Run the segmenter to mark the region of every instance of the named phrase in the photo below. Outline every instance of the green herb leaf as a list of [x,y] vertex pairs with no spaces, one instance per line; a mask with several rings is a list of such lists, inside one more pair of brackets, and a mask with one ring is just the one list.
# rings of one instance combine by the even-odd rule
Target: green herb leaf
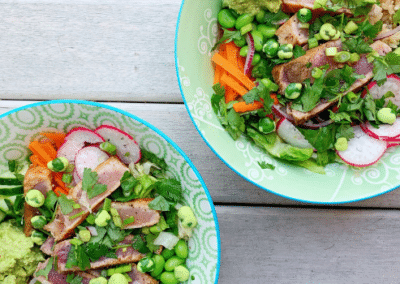
[[164,197],[166,200],[174,203],[178,203],[181,202],[183,197],[182,192],[182,188],[181,184],[178,180],[171,178],[170,179],[166,179],[158,181],[155,186],[155,190],[159,195]]
[[306,54],[306,52],[301,46],[297,45],[295,45],[293,50],[293,54],[294,58],[297,58],[302,56]]
[[227,120],[228,126],[227,124],[226,129],[233,139],[236,140],[240,137],[245,130],[246,128],[244,118],[237,113],[234,109],[230,109],[227,114]]
[[337,139],[341,137],[343,137],[349,140],[354,137],[354,131],[352,126],[348,124],[342,124],[337,127],[335,137]]
[[224,28],[222,28],[224,32],[223,35],[219,41],[217,41],[213,48],[212,47],[211,52],[215,50],[220,44],[224,42],[228,43],[233,40],[235,39],[239,40],[242,36],[240,32],[241,31],[235,30],[231,31]]
[[89,199],[90,199],[98,195],[99,195],[107,190],[107,186],[104,184],[95,184],[92,189],[93,190],[88,191],[88,195]]
[[82,184],[82,190],[86,191],[88,195],[89,200],[90,199],[106,191],[107,187],[106,185],[102,184],[97,184],[98,179],[98,175],[97,172],[93,171],[89,168],[85,168],[83,173]]
[[258,162],[258,164],[261,168],[262,169],[269,169],[274,170],[275,168],[275,166],[269,163],[267,163],[264,161],[260,162]]
[[72,284],[81,284],[83,280],[83,277],[82,277],[78,275],[75,276],[74,274],[69,274],[67,277],[66,282]]
[[346,121],[350,123],[352,122],[351,117],[348,113],[344,112],[341,112],[335,113],[330,110],[329,109],[330,115],[330,120],[331,118],[334,122],[338,123]]
[[169,211],[170,207],[170,203],[162,196],[158,196],[148,204],[149,208],[154,209],[152,210]]
[[157,237],[158,236],[150,233],[145,236],[146,240],[146,244],[148,248],[151,252],[153,252],[157,251],[160,247],[159,245],[154,245],[154,241]]
[[58,198],[58,202],[60,206],[60,208],[63,214],[65,215],[69,214],[74,210],[73,207],[75,203],[73,200],[66,198],[68,197],[64,194],[61,194]]
[[45,268],[37,271],[35,274],[36,277],[40,276],[44,276],[47,280],[48,279],[48,275],[51,270],[53,266],[54,258],[52,257],[50,257],[48,262]]
[[374,65],[373,71],[374,75],[373,81],[374,80],[376,80],[378,85],[381,86],[385,81],[386,83],[386,77],[391,74],[398,73],[400,72],[400,56],[393,52],[391,52],[383,56],[379,57],[375,59],[373,63]]
[[141,253],[146,253],[150,251],[146,245],[146,244],[141,235],[135,235],[132,241],[132,247],[136,250]]
[[363,40],[363,38],[359,37],[355,37],[357,38],[351,38],[347,40],[344,42],[343,43],[344,50],[346,50],[352,53],[365,54],[372,52],[373,50],[369,45],[368,43]]
[[318,152],[320,151],[324,151],[329,149],[332,148],[335,142],[335,126],[332,124],[325,127],[320,128],[316,130],[310,129],[297,128],[304,136],[307,140]]

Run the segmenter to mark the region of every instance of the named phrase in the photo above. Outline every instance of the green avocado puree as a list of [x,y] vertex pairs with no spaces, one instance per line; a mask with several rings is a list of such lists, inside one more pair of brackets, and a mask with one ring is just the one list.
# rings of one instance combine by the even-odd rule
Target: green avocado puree
[[271,12],[276,13],[279,11],[282,1],[283,0],[223,0],[223,5],[235,10],[237,13],[242,14],[246,13],[250,14],[255,15],[262,10],[268,10]]
[[0,284],[19,284],[28,283],[29,278],[34,272],[39,262],[44,261],[43,255],[38,247],[34,247],[34,244],[31,239],[25,236],[22,229],[12,224],[12,222],[4,222],[0,224]]

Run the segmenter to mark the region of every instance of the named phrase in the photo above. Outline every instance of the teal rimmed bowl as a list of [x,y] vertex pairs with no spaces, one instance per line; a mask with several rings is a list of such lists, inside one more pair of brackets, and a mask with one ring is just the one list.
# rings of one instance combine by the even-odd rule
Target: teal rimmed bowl
[[[214,70],[211,60],[211,49],[216,41],[218,33],[217,14],[221,6],[221,1],[209,1],[183,0],[177,24],[175,43],[175,62],[179,85],[188,112],[194,124],[204,140],[217,156],[239,175],[263,189],[284,197],[304,202],[328,204],[333,204],[357,201],[373,197],[395,189],[400,185],[400,147],[391,147],[378,163],[366,168],[353,168],[340,164],[331,164],[325,168],[327,174],[323,175],[310,172],[304,169],[281,163],[274,159],[244,138],[234,141],[221,126],[211,107],[210,98],[213,93],[212,89]],[[261,160],[275,165],[275,170],[262,170],[258,164]]]
[[112,125],[132,135],[141,147],[151,151],[159,157],[164,158],[173,176],[180,180],[184,189],[184,204],[193,208],[198,220],[198,224],[189,243],[188,267],[194,279],[190,278],[186,283],[201,284],[217,283],[219,274],[220,254],[220,241],[217,217],[210,195],[200,175],[190,160],[174,142],[154,126],[130,113],[102,104],[87,101],[69,100],[56,100],[30,104],[0,115],[0,171],[6,171],[8,167],[6,161],[12,159],[21,160],[27,158],[30,153],[27,146],[33,140],[43,131],[61,131],[66,132],[75,127],[81,126],[93,129],[103,124]]

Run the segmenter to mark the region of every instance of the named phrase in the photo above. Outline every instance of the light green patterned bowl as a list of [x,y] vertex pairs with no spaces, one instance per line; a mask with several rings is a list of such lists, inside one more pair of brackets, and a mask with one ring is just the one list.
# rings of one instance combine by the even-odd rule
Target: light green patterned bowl
[[[221,6],[221,1],[210,1],[184,0],[181,7],[175,41],[175,58],[176,70],[181,91],[188,111],[198,131],[209,146],[226,164],[244,178],[266,190],[270,191],[281,196],[305,202],[330,204],[356,201],[376,196],[397,188],[400,184],[400,147],[391,147],[380,161],[374,165],[366,168],[351,168],[345,165],[333,164],[327,166],[325,175],[312,173],[302,168],[292,166],[278,162],[242,137],[238,141],[233,141],[227,132],[221,126],[211,107],[210,98],[213,93],[212,89],[214,70],[211,61],[211,49],[214,45],[218,33],[217,14]],[[261,160],[274,165],[276,170],[262,170],[258,164]]]
[[7,160],[14,159],[25,159],[30,153],[27,147],[30,141],[37,139],[41,131],[61,131],[66,132],[75,127],[81,126],[93,129],[103,124],[112,125],[132,135],[142,147],[165,159],[173,176],[180,180],[184,189],[185,204],[193,208],[199,222],[189,243],[188,267],[193,277],[185,283],[203,284],[217,283],[219,271],[220,249],[219,231],[216,213],[209,193],[197,170],[188,158],[177,145],[155,127],[131,114],[115,108],[96,103],[84,101],[64,100],[60,101],[51,101],[38,103],[25,106],[6,113],[0,116],[0,171],[5,171],[7,167]]

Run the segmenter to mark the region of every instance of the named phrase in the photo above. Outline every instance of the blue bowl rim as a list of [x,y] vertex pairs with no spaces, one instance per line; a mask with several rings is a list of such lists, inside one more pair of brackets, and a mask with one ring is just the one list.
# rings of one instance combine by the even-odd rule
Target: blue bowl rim
[[178,41],[179,25],[182,12],[185,1],[186,0],[182,0],[177,22],[175,33],[174,52],[175,62],[175,66],[177,78],[178,83],[182,98],[184,102],[187,111],[191,119],[193,124],[204,141],[208,146],[215,154],[218,158],[224,162],[226,166],[233,170],[237,174],[243,178],[256,186],[261,188],[268,192],[272,193],[284,198],[298,202],[305,203],[321,205],[328,205],[343,204],[362,201],[382,195],[392,191],[398,188],[398,185],[385,191],[369,196],[361,198],[343,201],[329,202],[331,201],[324,202],[316,201],[312,201],[304,199],[296,198],[282,194],[267,188],[267,187],[258,184],[247,177],[241,173],[233,167],[224,159],[221,156],[212,146],[206,138],[201,132],[194,120],[188,106],[182,87],[181,83],[179,70],[178,65]]
[[189,158],[180,148],[180,147],[165,134],[156,127],[133,114],[127,112],[118,108],[107,105],[101,103],[83,100],[74,100],[65,99],[61,100],[54,100],[38,102],[29,104],[16,108],[5,113],[0,115],[0,119],[1,119],[13,113],[33,107],[52,104],[71,103],[88,105],[95,106],[111,110],[120,113],[129,117],[145,125],[154,131],[163,138],[175,148],[186,161],[192,169],[200,182],[205,192],[212,211],[216,231],[218,248],[217,253],[217,258],[216,277],[215,284],[218,282],[219,272],[220,268],[221,248],[221,244],[219,226],[218,220],[215,208],[210,193],[207,188],[205,183],[200,174],[194,165]]

